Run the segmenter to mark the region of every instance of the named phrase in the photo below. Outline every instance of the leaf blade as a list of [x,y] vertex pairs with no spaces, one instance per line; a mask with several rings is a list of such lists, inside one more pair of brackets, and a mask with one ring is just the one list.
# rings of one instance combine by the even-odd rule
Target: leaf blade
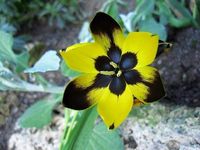
[[[21,127],[26,128],[33,128],[31,127],[41,128],[50,123],[52,119],[52,111],[56,104],[60,101],[61,97],[59,96],[52,96],[54,97],[49,97],[44,100],[41,100],[37,102],[28,108],[24,113],[19,119],[19,123]],[[49,98],[56,98],[53,100],[48,100],[46,99],[51,99]]]

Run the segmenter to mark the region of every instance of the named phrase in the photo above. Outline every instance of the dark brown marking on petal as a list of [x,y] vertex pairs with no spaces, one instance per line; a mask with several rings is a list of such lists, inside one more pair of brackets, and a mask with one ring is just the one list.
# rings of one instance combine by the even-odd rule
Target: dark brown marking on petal
[[119,96],[120,95],[123,93],[126,87],[126,83],[123,77],[124,76],[116,77],[118,76],[113,76],[113,78],[109,86],[110,91],[114,94]]
[[113,44],[111,44],[111,46],[108,51],[107,54],[110,59],[114,62],[118,64],[120,62],[121,58],[121,53],[122,53],[121,49],[117,46]]
[[98,88],[107,87],[110,83],[112,79],[112,76],[100,74],[98,74],[95,79],[94,82],[91,87]]
[[152,102],[160,99],[165,96],[165,92],[160,76],[158,72],[156,72],[155,78],[153,82],[154,83],[144,82],[143,82],[145,85],[149,87],[149,93],[147,97],[147,99],[143,100],[147,102]]
[[128,52],[124,54],[123,53],[120,64],[120,69],[125,70],[129,70],[135,67],[137,63],[137,59],[136,54],[129,52]]
[[123,74],[124,77],[126,82],[128,83],[126,84],[131,84],[131,85],[135,84],[139,82],[142,82],[142,79],[140,73],[136,70],[131,70],[129,71],[124,71]]
[[96,58],[95,61],[95,68],[99,71],[113,71],[114,70],[113,66],[110,65],[110,61],[111,62],[109,58],[106,56],[100,56]]
[[90,29],[93,34],[101,35],[102,34],[107,35],[111,41],[111,43],[115,43],[113,41],[113,34],[112,34],[115,29],[117,29],[121,30],[121,29],[118,23],[110,16],[102,12],[98,12],[90,24]]
[[109,127],[110,130],[114,129],[115,127],[114,123],[112,123]]
[[68,108],[78,110],[82,110],[88,108],[91,104],[87,101],[87,97],[86,96],[89,91],[88,89],[85,89],[77,87],[73,81],[69,83],[66,88],[63,96],[63,105]]
[[78,110],[82,110],[87,108],[91,106],[92,104],[88,99],[87,95],[92,89],[96,89],[106,87],[109,85],[112,79],[112,76],[105,75],[99,74],[97,74],[92,84],[88,87],[84,88],[78,87],[76,86],[74,81],[70,82],[67,86],[64,93],[63,98],[63,105],[68,108]]

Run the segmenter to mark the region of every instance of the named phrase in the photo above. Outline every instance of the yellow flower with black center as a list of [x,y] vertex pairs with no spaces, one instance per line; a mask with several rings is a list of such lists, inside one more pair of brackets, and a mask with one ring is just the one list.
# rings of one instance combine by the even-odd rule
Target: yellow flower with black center
[[95,42],[91,43],[82,43],[73,45],[67,48],[66,51],[60,51],[60,53],[69,67],[83,73],[82,75],[72,80],[66,87],[63,98],[63,103],[65,107],[77,110],[82,110],[97,104],[98,112],[105,123],[110,129],[114,129],[120,125],[131,111],[132,107],[139,104],[152,102],[159,99],[165,95],[165,92],[158,72],[155,68],[147,65],[152,63],[155,58],[158,49],[159,37],[147,32],[132,32],[128,34],[128,36],[123,35],[122,30],[117,22],[105,13],[98,12],[90,24],[90,29]]

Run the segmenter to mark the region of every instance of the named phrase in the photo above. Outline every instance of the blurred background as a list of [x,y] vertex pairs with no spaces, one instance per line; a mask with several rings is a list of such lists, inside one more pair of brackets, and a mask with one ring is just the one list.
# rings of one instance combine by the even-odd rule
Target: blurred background
[[[166,97],[159,101],[152,104],[138,107],[132,110],[129,117],[121,126],[118,131],[121,142],[119,150],[123,149],[130,150],[134,149],[139,150],[200,150],[200,38],[200,0],[100,0],[10,0],[0,0],[0,150],[57,150],[59,146],[65,126],[66,120],[70,123],[70,119],[73,113],[68,110],[65,111],[61,104],[62,95],[64,87],[70,78],[76,77],[79,73],[69,69],[64,63],[58,54],[59,50],[78,42],[87,42],[92,40],[90,33],[88,29],[89,23],[97,11],[102,11],[110,15],[118,21],[126,34],[133,31],[147,31],[160,35],[160,40],[172,43],[173,47],[161,47],[153,66],[157,67],[161,75],[167,93]],[[93,143],[98,145],[98,141]]]

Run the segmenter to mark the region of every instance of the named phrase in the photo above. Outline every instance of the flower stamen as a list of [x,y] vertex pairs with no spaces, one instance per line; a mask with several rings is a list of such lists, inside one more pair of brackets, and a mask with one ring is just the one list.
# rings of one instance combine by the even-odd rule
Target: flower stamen
[[100,74],[107,75],[114,75],[116,73],[113,71],[100,71]]
[[110,62],[110,65],[114,67],[114,68],[118,68],[118,65],[116,63],[112,62]]
[[117,73],[117,77],[121,76],[122,72],[120,69]]

